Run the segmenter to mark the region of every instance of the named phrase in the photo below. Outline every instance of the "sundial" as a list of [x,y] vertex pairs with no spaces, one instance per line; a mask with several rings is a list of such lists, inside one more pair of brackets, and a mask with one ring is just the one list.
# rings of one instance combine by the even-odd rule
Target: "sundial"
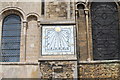
[[74,54],[74,29],[73,25],[47,25],[46,27],[46,25],[42,27],[42,55],[61,55],[70,54]]

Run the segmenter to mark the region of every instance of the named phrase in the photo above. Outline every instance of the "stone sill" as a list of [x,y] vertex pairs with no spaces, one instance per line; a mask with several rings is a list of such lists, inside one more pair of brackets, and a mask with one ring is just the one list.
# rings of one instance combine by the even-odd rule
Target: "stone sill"
[[36,62],[0,62],[0,65],[38,65],[40,63]]
[[98,64],[111,63],[120,63],[120,60],[100,60],[102,61],[98,60],[96,61],[79,61],[79,64]]
[[53,56],[55,57],[51,56],[53,57],[49,56],[41,56],[38,61],[77,61],[77,58],[74,56],[69,57],[71,56],[68,57],[66,56],[63,57],[59,56]]

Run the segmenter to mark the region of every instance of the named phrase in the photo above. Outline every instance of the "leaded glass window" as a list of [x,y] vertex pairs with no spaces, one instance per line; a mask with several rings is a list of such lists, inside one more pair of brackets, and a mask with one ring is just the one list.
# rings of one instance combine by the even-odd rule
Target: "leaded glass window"
[[10,14],[12,15],[9,15],[6,17],[5,18],[3,21],[2,32],[1,48],[2,53],[1,58],[2,56],[2,62],[18,62],[19,61],[20,53],[20,41],[21,27],[21,20],[19,16],[14,14]]
[[119,59],[119,47],[120,49],[119,42],[119,22],[118,11],[117,7],[115,3],[109,3],[111,2],[107,3],[107,2],[102,3],[98,2],[99,3],[92,3],[91,10],[92,24],[92,28],[93,34],[92,32],[93,42],[93,51],[94,59],[97,60],[115,60]]

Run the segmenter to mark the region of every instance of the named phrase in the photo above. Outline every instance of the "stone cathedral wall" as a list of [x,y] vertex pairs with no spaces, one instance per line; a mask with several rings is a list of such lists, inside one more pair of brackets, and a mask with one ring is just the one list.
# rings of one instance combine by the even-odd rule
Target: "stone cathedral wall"
[[[22,20],[21,45],[21,60],[22,61],[13,63],[13,62],[6,63],[0,62],[0,78],[39,78],[44,79],[42,78],[49,79],[59,78],[70,79],[79,78],[79,80],[120,80],[120,61],[102,61],[102,62],[90,60],[87,52],[88,47],[87,42],[89,39],[85,38],[87,37],[86,26],[86,19],[84,9],[79,10],[80,14],[79,15],[76,11],[75,4],[77,3],[71,2],[58,2],[55,0],[50,1],[52,2],[47,2],[45,5],[45,14],[41,16],[41,3],[37,2],[0,2],[0,32],[1,34],[3,16],[4,16],[10,13],[17,13],[17,9],[21,13],[23,18]],[[71,24],[76,24],[76,27],[78,27],[77,40],[77,59],[75,60],[56,60],[58,59],[52,61],[51,59],[49,62],[49,59],[45,60],[39,62],[40,54],[40,47],[41,49],[40,43],[41,35],[40,37],[41,31],[40,33],[41,27],[40,29],[41,25],[39,24],[53,24],[62,23],[62,25],[67,24],[66,22],[73,23]],[[27,34],[26,41],[26,48],[24,48],[24,40],[25,42],[24,33],[24,27],[26,27],[26,36]],[[79,16],[75,21],[75,12],[77,16],[78,14]],[[26,54],[24,53],[26,50]],[[90,28],[89,31],[91,30]]]

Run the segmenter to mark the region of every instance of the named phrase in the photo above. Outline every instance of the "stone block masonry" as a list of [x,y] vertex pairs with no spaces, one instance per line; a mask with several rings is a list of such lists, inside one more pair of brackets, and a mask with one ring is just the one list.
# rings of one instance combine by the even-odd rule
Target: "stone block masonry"
[[43,61],[41,62],[40,63],[40,69],[41,75],[41,79],[54,79],[58,78],[61,79],[61,78],[65,79],[69,79],[74,80],[75,77],[76,79],[77,75],[75,75],[77,72],[77,66],[75,65],[77,65],[76,61]]
[[119,62],[111,63],[107,62],[109,63],[86,63],[88,64],[84,63],[86,64],[80,63],[79,68],[79,78],[84,80],[85,79],[90,79],[90,80],[94,79],[99,80],[97,79],[102,80],[120,80],[120,63]]

